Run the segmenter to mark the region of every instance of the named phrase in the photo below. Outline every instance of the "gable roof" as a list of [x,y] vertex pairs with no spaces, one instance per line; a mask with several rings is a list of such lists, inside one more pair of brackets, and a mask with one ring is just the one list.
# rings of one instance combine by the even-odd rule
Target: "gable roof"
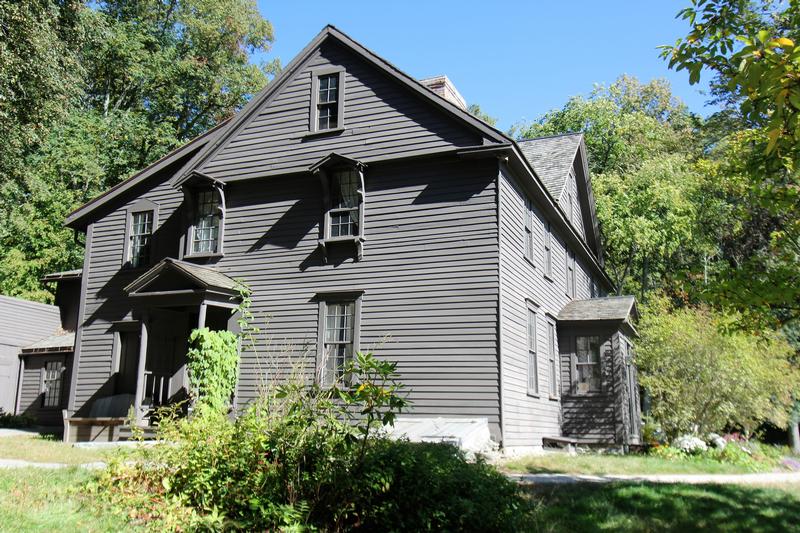
[[75,343],[75,332],[62,330],[31,344],[24,347],[21,351],[27,354],[41,352],[48,352],[46,353],[56,352],[73,351]]
[[259,93],[239,112],[216,138],[201,149],[187,166],[171,182],[173,186],[178,187],[185,181],[194,168],[199,168],[221,150],[226,143],[247,125],[260,108],[278,94],[281,88],[287,84],[315,51],[326,41],[333,40],[344,46],[367,62],[427,101],[482,135],[491,143],[506,144],[512,140],[503,133],[442,97],[389,62],[354,40],[334,26],[329,24],[282,70],[280,74]]
[[533,167],[547,189],[554,198],[558,199],[561,195],[581,142],[583,133],[571,133],[518,141],[521,151]]
[[203,290],[213,290],[233,294],[238,294],[238,283],[228,276],[214,269],[166,257],[123,289],[127,294],[146,293],[145,288],[166,272],[174,272],[189,280]]

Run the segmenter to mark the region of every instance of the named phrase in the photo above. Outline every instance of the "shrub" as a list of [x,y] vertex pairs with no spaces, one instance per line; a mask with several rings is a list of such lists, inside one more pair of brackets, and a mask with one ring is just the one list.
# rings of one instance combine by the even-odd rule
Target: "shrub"
[[398,531],[523,531],[530,517],[528,501],[522,498],[518,486],[480,459],[473,464],[466,461],[463,452],[449,444],[380,440],[371,450],[366,459],[363,480],[360,484],[356,506],[359,511],[360,525],[367,530]]
[[724,332],[737,317],[724,316],[706,307],[673,309],[661,299],[654,297],[646,309],[640,324],[641,339],[637,347],[636,361],[640,371],[640,383],[648,392],[651,399],[651,414],[669,439],[685,433],[704,435],[723,431],[727,427],[742,427],[748,434],[764,421],[769,421],[782,428],[786,424],[793,391],[800,379],[790,360],[794,352],[785,339],[777,333],[766,333],[760,337],[742,332]]
[[345,368],[348,379],[327,390],[294,381],[267,391],[234,420],[220,410],[200,409],[188,418],[179,418],[177,409],[162,413],[158,436],[164,443],[144,450],[139,462],[117,462],[104,476],[98,493],[115,500],[117,507],[132,507],[132,515],[149,519],[156,517],[165,528],[275,530],[281,529],[338,531],[353,530],[419,530],[512,531],[527,518],[526,503],[515,484],[481,461],[469,463],[458,449],[444,444],[416,444],[390,441],[375,434],[377,427],[390,423],[405,406],[393,363],[378,360],[369,354],[361,354]]
[[228,331],[213,331],[206,328],[192,330],[189,339],[190,344],[187,354],[187,363],[191,394],[196,401],[196,408],[208,407],[217,411],[226,411],[235,390],[238,374],[238,339],[236,335]]
[[33,426],[36,420],[32,416],[24,414],[16,415],[6,412],[0,407],[0,428],[12,428],[16,429],[23,428],[27,428]]

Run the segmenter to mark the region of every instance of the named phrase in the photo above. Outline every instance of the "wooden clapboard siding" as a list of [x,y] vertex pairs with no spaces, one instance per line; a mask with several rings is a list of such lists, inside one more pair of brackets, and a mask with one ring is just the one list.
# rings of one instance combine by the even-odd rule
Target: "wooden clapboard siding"
[[[503,170],[500,175],[500,249],[501,283],[502,409],[504,437],[504,447],[540,447],[542,437],[560,435],[560,402],[549,398],[549,373],[547,349],[547,319],[554,321],[562,307],[569,301],[564,289],[565,267],[565,248],[563,239],[553,228],[552,249],[552,280],[544,276],[544,219],[537,199],[533,198],[536,213],[533,226],[534,243],[532,265],[524,256],[524,224],[526,194],[509,171]],[[537,341],[538,349],[540,396],[529,396],[527,389],[527,299],[538,306]],[[576,260],[576,298],[589,298],[588,284],[584,281],[588,276],[581,262]]]
[[576,171],[574,168],[565,181],[564,188],[558,201],[564,212],[569,216],[570,208],[567,204],[571,201],[571,211],[573,215],[570,221],[577,232],[582,237],[587,241],[584,225],[584,214],[582,209],[580,200],[582,192],[578,187],[576,176]]
[[[61,426],[63,422],[62,411],[66,406],[69,393],[68,387],[71,381],[72,354],[55,353],[53,354],[46,354],[26,355],[25,360],[22,381],[19,392],[19,413],[29,415],[35,418],[37,424],[45,426]],[[42,405],[43,400],[42,379],[47,361],[58,361],[63,363],[65,369],[62,374],[61,399],[59,406],[53,407],[46,407]]]
[[[489,418],[496,433],[499,427],[499,401],[497,353],[498,255],[496,212],[496,162],[461,161],[454,158],[375,164],[366,170],[365,257],[355,262],[352,249],[331,250],[331,262],[323,265],[317,245],[322,208],[320,180],[308,173],[231,183],[226,189],[225,256],[214,266],[231,277],[244,279],[253,291],[253,311],[264,332],[254,349],[243,350],[238,395],[240,403],[254,398],[263,379],[285,378],[299,369],[307,380],[313,377],[316,352],[318,313],[315,293],[339,289],[363,289],[361,347],[397,362],[403,380],[410,387],[414,415],[482,416]],[[131,317],[130,301],[120,291],[137,274],[121,272],[125,218],[124,206],[93,224],[92,243],[76,405],[87,410],[111,377],[112,334],[108,330],[112,321]],[[159,204],[159,224],[172,217],[183,196],[163,182],[141,196]],[[178,235],[156,231],[157,249],[169,253],[160,239],[168,239],[177,247]]]
[[[433,106],[367,63],[353,52],[335,41],[327,41],[312,54],[294,77],[234,136],[204,164],[202,170],[221,180],[255,177],[284,170],[308,167],[332,151],[363,160],[388,157],[401,158],[432,150],[481,144],[481,136],[443,113],[432,112]],[[313,70],[327,67],[341,67],[345,69],[344,110],[344,131],[339,134],[309,135],[312,82]]]
[[56,306],[0,295],[0,408],[7,412],[14,412],[19,373],[19,353],[22,348],[55,333],[60,324],[59,310]]

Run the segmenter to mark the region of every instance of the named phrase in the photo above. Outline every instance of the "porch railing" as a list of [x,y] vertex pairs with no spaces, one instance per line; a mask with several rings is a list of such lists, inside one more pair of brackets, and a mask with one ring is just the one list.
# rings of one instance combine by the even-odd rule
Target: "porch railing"
[[161,406],[167,404],[170,398],[171,380],[171,375],[166,373],[159,373],[151,371],[145,371],[144,382],[144,389],[143,393],[144,403],[149,404],[150,408]]

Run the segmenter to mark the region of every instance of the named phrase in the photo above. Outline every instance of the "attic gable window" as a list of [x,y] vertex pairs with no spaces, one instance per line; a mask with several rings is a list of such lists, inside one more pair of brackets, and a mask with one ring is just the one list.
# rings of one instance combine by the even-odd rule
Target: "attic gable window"
[[339,69],[325,69],[314,73],[312,95],[312,113],[311,128],[312,132],[321,132],[339,130],[344,126],[343,108],[344,88],[344,71]]

